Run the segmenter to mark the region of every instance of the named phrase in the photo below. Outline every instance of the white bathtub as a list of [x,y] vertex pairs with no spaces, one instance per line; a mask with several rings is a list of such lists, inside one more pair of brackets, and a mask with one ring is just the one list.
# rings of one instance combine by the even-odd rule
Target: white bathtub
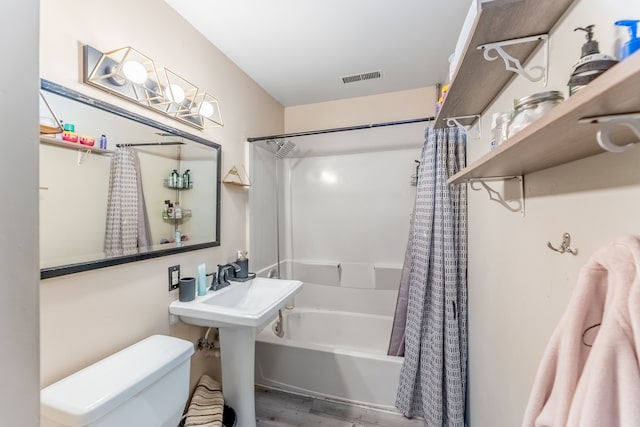
[[283,310],[285,337],[277,338],[270,324],[256,336],[255,374],[256,384],[301,394],[339,400],[385,409],[393,410],[401,365],[403,358],[386,356],[393,317],[379,315],[296,307],[292,310]]

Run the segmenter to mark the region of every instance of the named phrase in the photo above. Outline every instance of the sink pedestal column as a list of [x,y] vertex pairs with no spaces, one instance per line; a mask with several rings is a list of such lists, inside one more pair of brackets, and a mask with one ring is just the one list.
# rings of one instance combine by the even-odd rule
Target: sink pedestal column
[[255,343],[255,328],[238,326],[239,327],[219,327],[221,353],[222,387],[225,402],[236,411],[237,418],[237,427],[256,427],[255,406],[254,373]]

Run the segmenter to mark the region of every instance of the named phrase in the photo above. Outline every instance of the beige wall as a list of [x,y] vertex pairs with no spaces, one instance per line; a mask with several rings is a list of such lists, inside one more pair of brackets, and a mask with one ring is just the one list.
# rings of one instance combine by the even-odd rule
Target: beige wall
[[0,424],[9,426],[34,427],[39,426],[38,305],[38,192],[37,187],[38,169],[38,133],[37,126],[38,92],[38,19],[39,1],[27,0],[18,3],[4,2],[0,5],[0,45],[4,58],[0,81],[0,115],[3,126],[2,153],[0,157],[0,168],[5,177],[5,184],[0,189],[0,197],[5,207],[2,217],[6,220],[0,245],[0,266],[2,273],[0,284],[2,295],[0,299],[0,379]]
[[432,87],[423,88],[362,97],[289,107],[285,108],[285,133],[290,133],[343,127],[431,117],[435,114],[436,88]]
[[[525,176],[526,216],[509,212],[496,203],[490,201],[486,192],[469,190],[469,337],[470,425],[502,427],[520,425],[534,376],[541,357],[552,331],[566,307],[581,267],[595,250],[624,233],[638,233],[640,213],[640,149],[635,149],[623,155],[603,154]],[[640,17],[640,3],[623,0],[581,0],[576,3],[551,34],[550,77],[548,87],[518,77],[508,86],[483,117],[483,136],[481,140],[468,140],[469,161],[474,160],[489,151],[490,116],[493,112],[510,110],[514,99],[545,90],[561,90],[566,94],[571,67],[579,57],[584,35],[572,29],[595,23],[596,38],[603,53],[613,54],[616,31],[612,23],[619,19]],[[547,240],[557,246],[564,232],[571,233],[572,243],[579,251],[578,256],[556,254],[546,247]],[[530,65],[538,64],[543,56],[538,52]]]
[[[219,143],[222,147],[222,176],[232,165],[245,163],[246,137],[278,133],[283,131],[283,108],[251,80],[162,1],[144,0],[140,1],[80,2],[65,0],[42,1],[40,49],[41,77]],[[168,326],[168,304],[177,297],[176,292],[168,293],[167,266],[181,264],[183,275],[194,274],[199,263],[205,262],[211,271],[217,264],[233,259],[236,250],[247,247],[246,224],[247,193],[243,189],[222,185],[221,247],[159,258],[40,281],[41,311],[41,386],[47,385],[103,357],[152,334],[169,334],[195,341],[205,333],[203,329],[180,324],[173,327]],[[104,51],[130,45],[154,59],[157,67],[166,67],[188,79],[218,98],[225,123],[224,127],[198,131],[85,85],[81,83],[80,48],[85,43]],[[198,352],[192,362],[192,381],[206,371],[219,377],[219,361]]]

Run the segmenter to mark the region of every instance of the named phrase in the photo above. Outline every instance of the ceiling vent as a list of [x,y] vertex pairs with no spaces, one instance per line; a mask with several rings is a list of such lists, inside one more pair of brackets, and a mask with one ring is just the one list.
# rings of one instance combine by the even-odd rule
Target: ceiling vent
[[377,79],[382,77],[382,71],[373,71],[371,72],[363,73],[341,77],[341,79],[344,84],[373,79]]

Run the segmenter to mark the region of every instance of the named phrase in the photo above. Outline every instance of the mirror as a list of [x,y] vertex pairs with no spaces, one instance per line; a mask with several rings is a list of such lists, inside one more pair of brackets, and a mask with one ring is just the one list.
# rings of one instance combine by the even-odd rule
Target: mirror
[[[41,133],[58,120],[67,125],[70,134],[40,134],[40,257],[41,279],[220,245],[220,215],[221,149],[220,145],[128,111],[48,81],[41,80],[42,93],[40,113]],[[111,185],[112,203],[123,193],[129,194],[129,188],[122,192],[115,179],[110,185],[113,160],[125,151],[132,151],[140,179],[134,187],[143,197],[144,203],[138,202],[138,224],[142,224],[149,243],[145,246],[135,242],[133,248],[113,250],[114,228],[107,229],[107,220],[114,222],[114,209],[107,209]],[[101,134],[106,137],[106,149],[100,149]],[[170,177],[175,169],[180,178]]]

